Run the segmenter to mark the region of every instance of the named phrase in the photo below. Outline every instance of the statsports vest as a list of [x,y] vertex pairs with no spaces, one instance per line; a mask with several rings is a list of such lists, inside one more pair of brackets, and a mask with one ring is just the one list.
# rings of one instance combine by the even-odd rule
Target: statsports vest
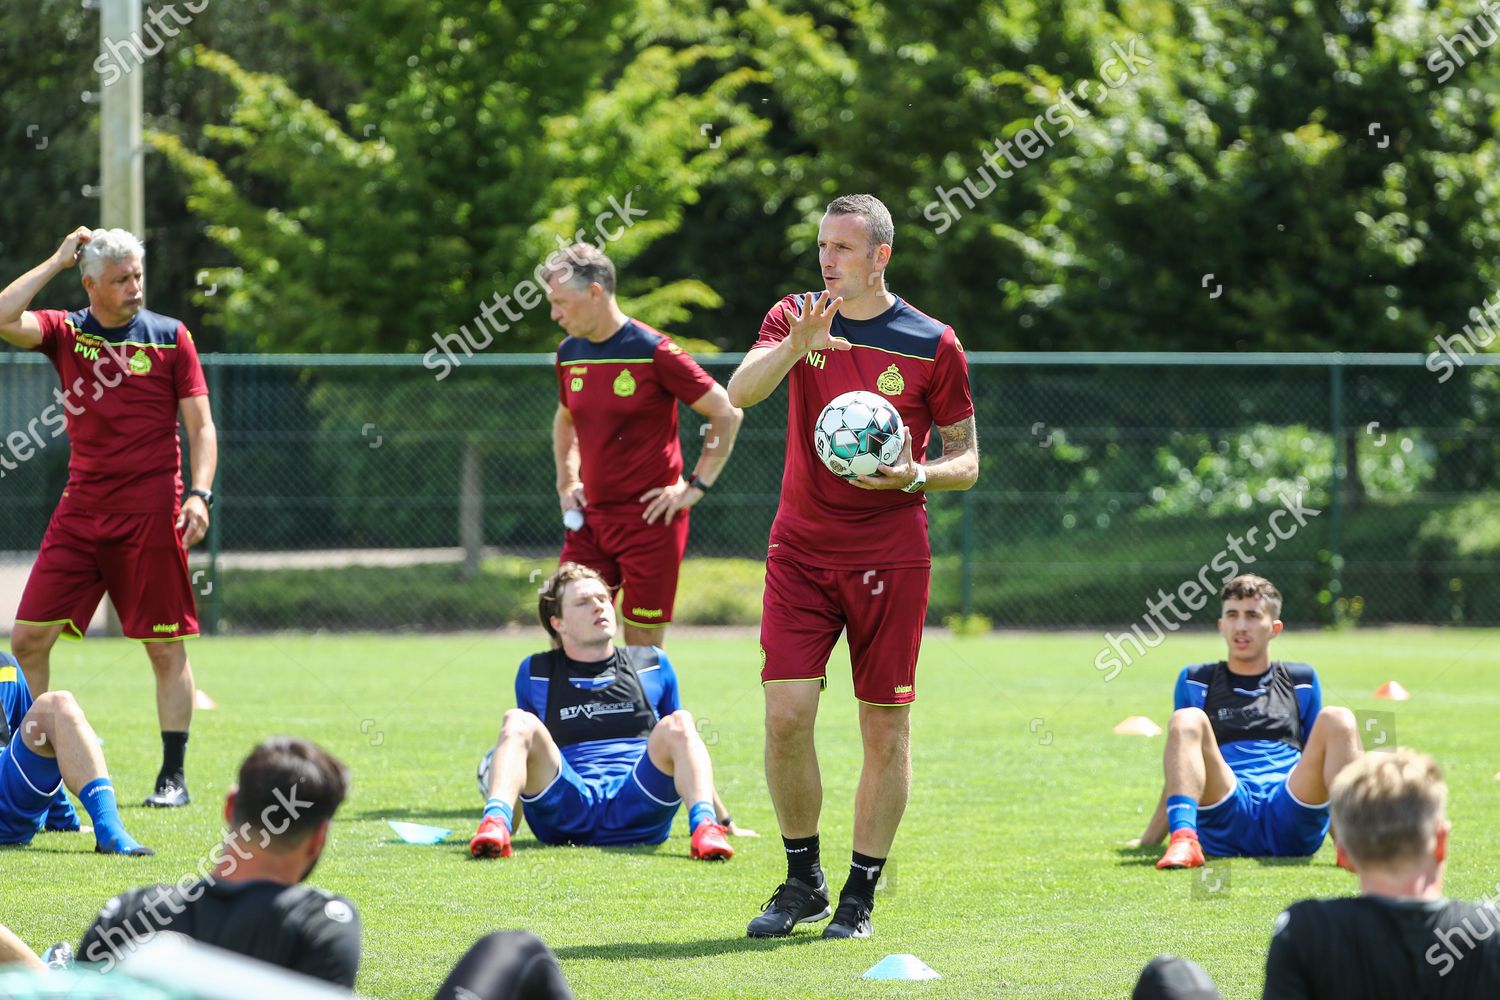
[[[543,720],[555,743],[561,748],[588,741],[647,738],[657,722],[657,715],[646,698],[639,671],[660,663],[654,647],[617,647],[611,660],[602,665],[590,664],[589,668],[597,673],[570,673],[567,657],[558,649],[530,657],[532,675],[548,677],[546,714]],[[603,679],[612,674],[614,679],[595,690],[580,688],[569,682],[569,676]]]
[[1264,740],[1281,742],[1302,751],[1300,715],[1294,680],[1283,662],[1273,661],[1257,693],[1253,696],[1242,693],[1245,684],[1255,679],[1231,673],[1224,661],[1213,665],[1207,687],[1204,709],[1210,720],[1217,743],[1221,746],[1232,741]]

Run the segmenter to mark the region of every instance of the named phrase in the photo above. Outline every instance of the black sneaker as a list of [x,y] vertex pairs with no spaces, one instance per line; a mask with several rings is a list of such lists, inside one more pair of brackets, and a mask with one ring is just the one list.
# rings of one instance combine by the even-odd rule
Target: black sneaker
[[164,779],[159,779],[154,792],[144,800],[143,805],[147,807],[162,808],[170,808],[183,807],[189,805],[191,800],[183,779],[179,777],[171,777]]
[[862,899],[855,896],[842,896],[832,921],[825,928],[822,936],[826,939],[868,938],[872,936],[871,907]]
[[751,921],[747,927],[747,936],[759,938],[787,937],[798,923],[818,921],[828,917],[830,913],[826,881],[820,868],[816,886],[790,877],[779,886],[771,898],[761,907],[762,913]]

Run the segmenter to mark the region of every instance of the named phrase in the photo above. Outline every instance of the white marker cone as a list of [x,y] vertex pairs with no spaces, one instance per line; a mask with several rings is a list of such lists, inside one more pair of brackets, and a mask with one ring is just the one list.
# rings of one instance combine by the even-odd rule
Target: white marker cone
[[929,980],[942,978],[939,974],[915,956],[910,954],[893,954],[887,956],[864,973],[862,978],[874,980]]

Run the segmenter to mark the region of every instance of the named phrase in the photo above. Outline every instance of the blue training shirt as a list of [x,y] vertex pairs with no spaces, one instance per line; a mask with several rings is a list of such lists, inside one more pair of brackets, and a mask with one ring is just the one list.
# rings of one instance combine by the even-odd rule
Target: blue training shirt
[[0,743],[6,743],[20,732],[22,721],[34,702],[29,687],[17,661],[10,654],[0,652],[0,712],[6,723],[0,727]]
[[[589,784],[617,784],[624,780],[646,749],[647,738],[587,741],[561,748],[563,759]],[[639,674],[647,703],[652,706],[658,720],[680,709],[681,705],[675,672],[664,650],[653,647],[658,657],[658,665],[640,670]],[[531,713],[546,723],[549,677],[532,675],[529,656],[521,662],[516,679],[516,702],[518,707]],[[615,679],[611,671],[597,678],[569,678],[570,683],[581,689],[588,690],[606,687]]]
[[[1301,758],[1301,750],[1279,740],[1247,739],[1223,743],[1219,748],[1226,762],[1237,776],[1252,779],[1284,778]],[[1298,713],[1298,731],[1301,743],[1305,747],[1322,704],[1321,686],[1314,668],[1305,663],[1283,663],[1294,684]],[[1174,710],[1194,706],[1206,712],[1207,678],[1215,664],[1199,664],[1184,668],[1179,675],[1174,691]],[[1259,676],[1236,678],[1233,692],[1251,699],[1263,695],[1273,670],[1269,670]]]

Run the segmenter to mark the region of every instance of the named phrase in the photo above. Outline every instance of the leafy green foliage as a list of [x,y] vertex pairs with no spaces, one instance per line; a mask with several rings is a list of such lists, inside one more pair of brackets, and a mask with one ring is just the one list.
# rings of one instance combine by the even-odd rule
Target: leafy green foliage
[[[489,335],[475,320],[482,304],[513,292],[522,319],[504,337],[507,348],[536,348],[556,342],[556,329],[537,307],[544,292],[529,278],[547,256],[575,238],[608,243],[621,264],[676,228],[706,177],[765,128],[743,110],[735,112],[711,146],[697,123],[716,117],[757,74],[748,67],[687,83],[724,50],[663,37],[622,54],[618,32],[640,5],[632,3],[449,4],[434,18],[426,4],[388,0],[358,19],[312,7],[288,31],[358,86],[358,96],[345,107],[325,108],[275,75],[249,72],[227,54],[200,48],[197,66],[230,84],[236,96],[225,123],[204,130],[220,149],[218,160],[192,152],[172,133],[155,132],[151,141],[191,182],[190,208],[210,222],[209,234],[242,261],[243,278],[210,306],[222,323],[254,329],[261,349],[423,351],[431,334],[450,334],[467,323],[474,341]],[[649,323],[679,321],[690,307],[714,307],[718,297],[701,281],[632,280],[627,269],[622,287],[628,304]]]

